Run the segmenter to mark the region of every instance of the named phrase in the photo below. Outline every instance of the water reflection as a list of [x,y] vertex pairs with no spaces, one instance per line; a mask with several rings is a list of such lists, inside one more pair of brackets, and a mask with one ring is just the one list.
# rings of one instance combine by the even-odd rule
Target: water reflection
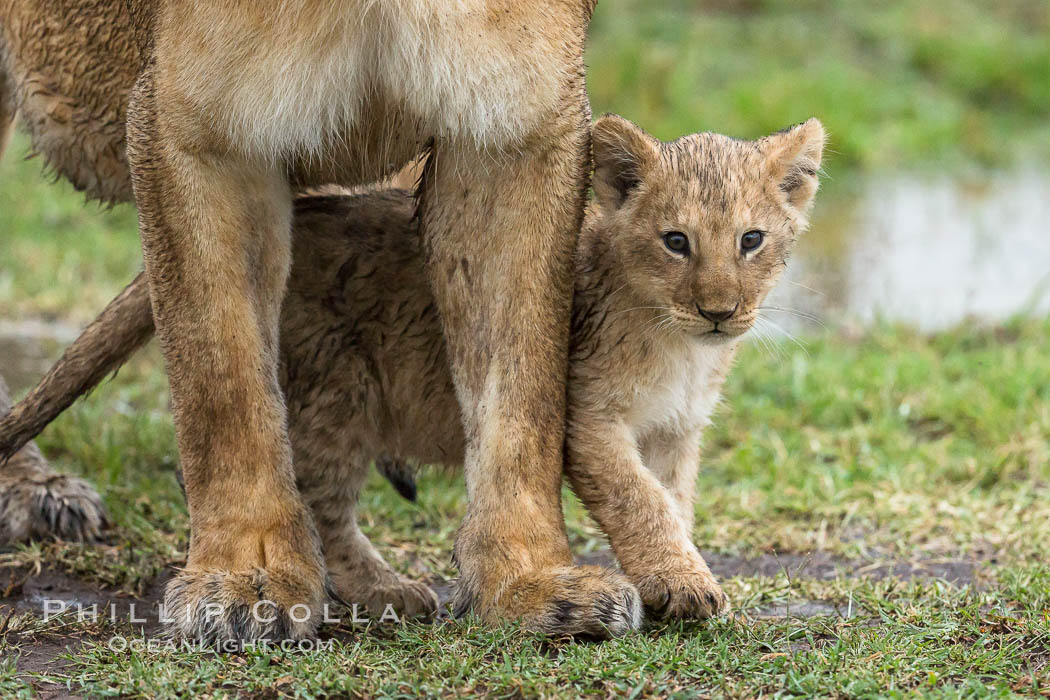
[[[852,195],[838,194],[828,202],[819,202],[811,233],[800,242],[785,279],[768,303],[815,315],[832,327],[847,323],[867,324],[879,319],[909,323],[925,330],[937,330],[970,319],[997,321],[1018,313],[1050,314],[1050,174],[1028,171],[988,176],[974,183],[903,176],[869,180]],[[811,321],[785,313],[769,312],[770,319],[793,332],[813,330]]]

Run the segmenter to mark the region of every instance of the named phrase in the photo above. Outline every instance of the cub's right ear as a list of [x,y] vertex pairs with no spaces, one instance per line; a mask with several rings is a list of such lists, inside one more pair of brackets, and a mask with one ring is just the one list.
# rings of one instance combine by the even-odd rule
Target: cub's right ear
[[808,214],[819,185],[818,174],[827,137],[821,122],[814,117],[805,122],[760,140],[766,159],[769,176],[787,202],[804,216]]
[[634,189],[638,186],[646,172],[659,156],[659,142],[654,138],[631,122],[617,115],[610,114],[600,118],[592,127],[592,150],[595,169],[593,183],[597,203],[604,209],[611,210],[619,208]]

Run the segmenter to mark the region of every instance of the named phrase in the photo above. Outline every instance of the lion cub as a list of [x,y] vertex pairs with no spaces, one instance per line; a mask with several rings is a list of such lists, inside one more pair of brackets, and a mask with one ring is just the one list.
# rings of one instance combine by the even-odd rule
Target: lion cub
[[[565,470],[571,485],[607,534],[627,578],[620,598],[592,606],[565,599],[544,614],[570,620],[579,631],[619,634],[640,624],[639,598],[653,614],[682,618],[711,616],[725,607],[725,598],[691,539],[701,431],[709,423],[741,336],[757,321],[760,304],[774,285],[796,238],[806,228],[826,136],[816,119],[753,142],[702,132],[664,144],[618,116],[605,116],[593,125],[594,199],[585,216],[577,253],[568,394],[569,404]],[[426,256],[417,228],[415,200],[407,190],[381,190],[355,195],[301,197],[296,203],[293,266],[281,319],[282,374],[298,483],[318,523],[330,575],[341,597],[380,609],[389,602],[408,614],[430,612],[437,604],[429,588],[397,575],[358,528],[354,509],[369,466],[391,455],[417,463],[462,464],[465,440],[438,313],[423,270]],[[23,443],[143,342],[151,323],[147,285],[140,276],[79,339],[44,381],[0,425],[0,449],[10,449],[13,434]],[[471,276],[470,262],[464,258],[441,274]],[[507,298],[505,304],[527,303],[527,299]]]

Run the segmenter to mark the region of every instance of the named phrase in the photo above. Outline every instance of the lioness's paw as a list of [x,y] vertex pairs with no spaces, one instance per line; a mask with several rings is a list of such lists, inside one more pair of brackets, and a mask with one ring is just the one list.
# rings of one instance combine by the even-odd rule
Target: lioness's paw
[[564,566],[524,576],[511,583],[499,598],[497,613],[520,620],[525,629],[557,637],[570,636],[605,639],[621,636],[642,626],[642,603],[637,590],[626,577],[616,572],[596,566]]
[[728,599],[713,576],[706,571],[670,573],[665,572],[649,574],[635,578],[635,582],[648,613],[657,618],[676,619],[706,619],[717,615],[728,610]]
[[21,478],[0,479],[0,545],[39,539],[55,539],[79,542],[97,541],[110,524],[100,497],[93,487],[80,478],[62,474],[48,474]]
[[327,599],[322,582],[305,581],[287,574],[278,574],[261,568],[250,572],[236,573],[221,571],[184,570],[178,573],[167,585],[164,608],[164,622],[172,636],[208,644],[235,644],[239,642],[297,640],[312,637],[325,614],[323,607]]

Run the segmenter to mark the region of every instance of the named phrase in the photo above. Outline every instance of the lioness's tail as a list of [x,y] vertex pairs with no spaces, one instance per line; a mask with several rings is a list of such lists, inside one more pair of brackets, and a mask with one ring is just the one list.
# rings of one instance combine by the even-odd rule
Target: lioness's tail
[[114,299],[66,350],[62,356],[35,388],[7,414],[0,418],[0,465],[36,436],[79,397],[91,391],[108,374],[114,371],[153,336],[154,328],[148,284],[145,273],[140,273],[126,289]]

